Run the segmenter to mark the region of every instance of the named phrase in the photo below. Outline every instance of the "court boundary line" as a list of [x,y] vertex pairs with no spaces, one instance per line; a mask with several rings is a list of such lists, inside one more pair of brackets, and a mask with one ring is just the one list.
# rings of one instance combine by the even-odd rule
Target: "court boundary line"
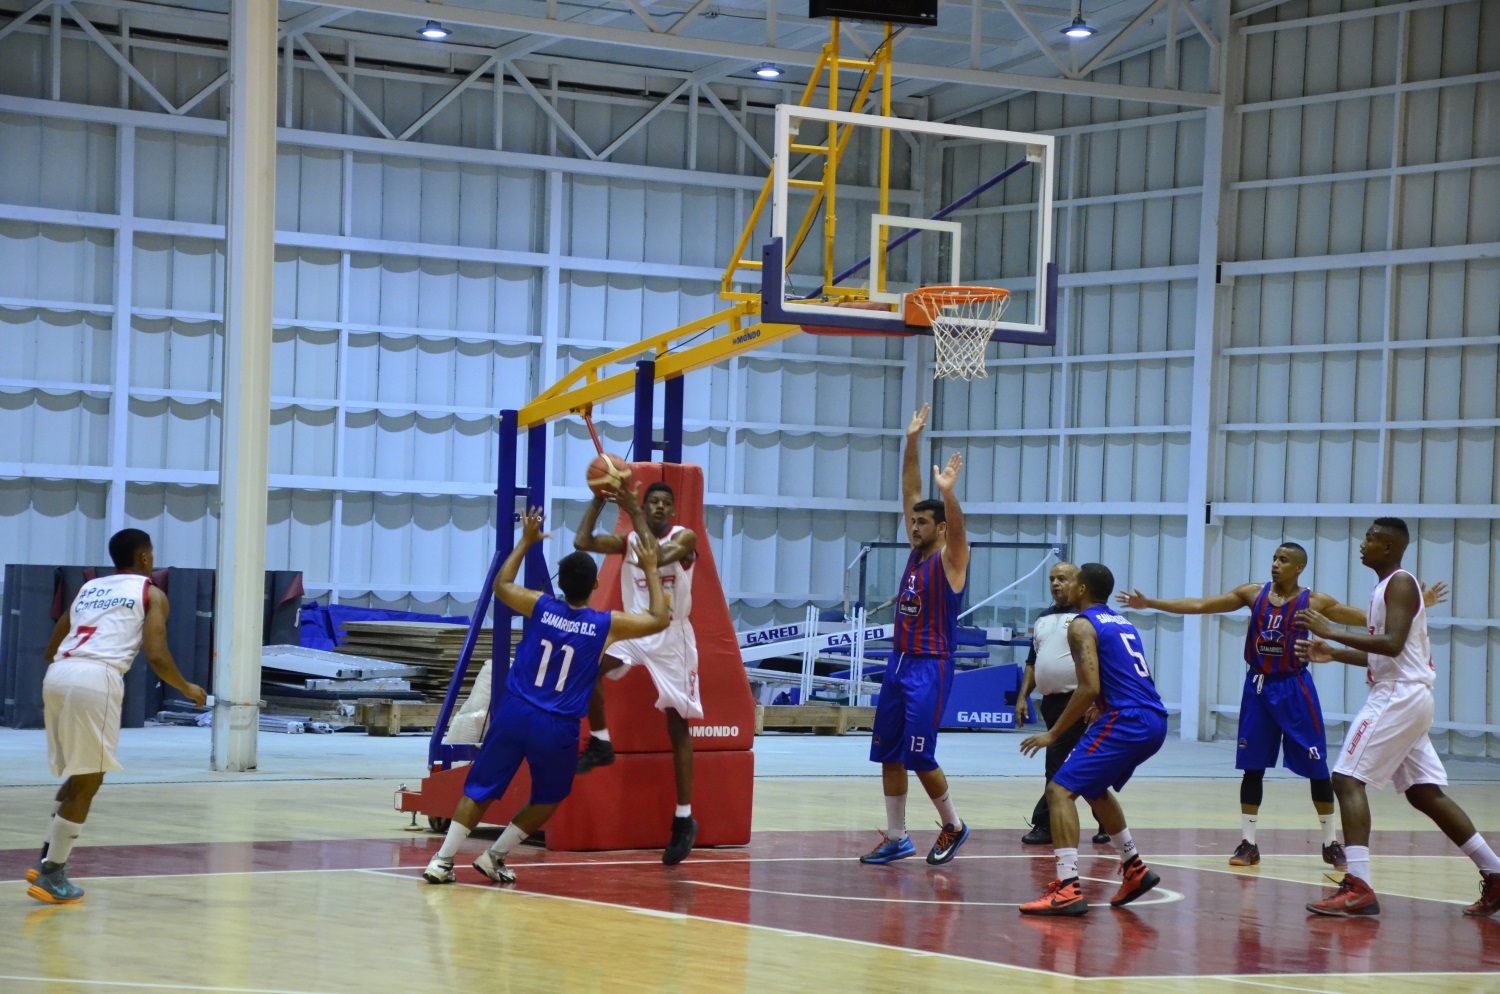
[[70,978],[57,978],[17,975],[0,975],[0,980],[47,985],[65,984],[152,990],[197,991],[215,992],[215,994],[342,994],[338,991],[311,989],[298,990],[277,988],[257,988],[233,986],[196,985],[156,981],[148,982]]

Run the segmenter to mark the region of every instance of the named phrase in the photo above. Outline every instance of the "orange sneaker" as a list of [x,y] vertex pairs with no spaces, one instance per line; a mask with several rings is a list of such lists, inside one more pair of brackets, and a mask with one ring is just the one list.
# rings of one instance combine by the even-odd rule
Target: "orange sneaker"
[[1380,913],[1378,899],[1369,884],[1351,874],[1346,873],[1337,891],[1332,895],[1324,900],[1307,904],[1305,909],[1316,914],[1343,917],[1372,916]]
[[1481,874],[1481,887],[1479,900],[1464,909],[1464,915],[1479,917],[1486,917],[1494,915],[1500,908],[1500,872],[1490,872]]
[[1042,896],[1034,901],[1020,905],[1020,913],[1024,915],[1067,916],[1082,916],[1090,909],[1083,896],[1080,883],[1076,877],[1065,882],[1056,880],[1052,881]]
[[1138,855],[1121,864],[1119,872],[1124,878],[1120,888],[1109,903],[1113,907],[1122,907],[1142,896],[1158,885],[1160,881],[1159,875],[1148,868]]

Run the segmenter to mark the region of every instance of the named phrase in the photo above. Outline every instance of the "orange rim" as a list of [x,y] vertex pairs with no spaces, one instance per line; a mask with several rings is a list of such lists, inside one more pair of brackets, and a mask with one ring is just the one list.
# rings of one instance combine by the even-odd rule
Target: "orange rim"
[[908,325],[931,326],[931,314],[943,307],[958,304],[968,304],[1005,301],[1010,295],[1010,291],[1001,288],[972,286],[951,285],[923,287],[906,295],[905,319]]

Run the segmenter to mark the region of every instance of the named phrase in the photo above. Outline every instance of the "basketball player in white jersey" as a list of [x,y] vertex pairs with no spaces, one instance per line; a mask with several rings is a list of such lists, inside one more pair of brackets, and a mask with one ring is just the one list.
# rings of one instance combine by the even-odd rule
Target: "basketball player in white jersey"
[[1323,614],[1309,609],[1299,612],[1299,620],[1311,634],[1349,646],[1337,649],[1318,639],[1298,640],[1297,654],[1310,662],[1334,661],[1367,668],[1370,687],[1367,701],[1351,724],[1332,774],[1345,835],[1348,872],[1334,895],[1306,906],[1311,913],[1347,917],[1377,915],[1380,908],[1371,884],[1369,840],[1372,825],[1365,785],[1382,789],[1390,779],[1412,805],[1432,820],[1476,865],[1481,873],[1480,899],[1464,909],[1467,916],[1490,916],[1500,910],[1500,860],[1478,833],[1466,813],[1440,789],[1448,783],[1445,770],[1428,737],[1434,714],[1432,691],[1435,678],[1425,608],[1418,581],[1400,565],[1410,537],[1406,523],[1398,518],[1376,518],[1360,545],[1361,561],[1379,577],[1367,614],[1368,634],[1336,628]]
[[45,654],[49,662],[43,685],[45,724],[52,775],[67,778],[56,796],[47,838],[37,863],[27,874],[30,896],[47,903],[72,904],[83,900],[84,890],[68,880],[65,866],[106,772],[122,769],[114,756],[120,729],[125,675],[143,646],[148,663],[161,679],[201,707],[206,702],[206,691],[182,677],[166,644],[168,599],[149,579],[155,561],[150,538],[143,530],[125,529],[111,537],[108,550],[119,573],[85,582],[56,625]]
[[[668,602],[670,620],[666,630],[647,637],[615,642],[607,654],[620,663],[602,678],[619,679],[633,666],[642,665],[649,672],[658,692],[657,708],[663,711],[672,747],[677,801],[669,844],[662,857],[667,866],[681,862],[692,849],[698,827],[691,810],[693,779],[693,746],[688,720],[704,716],[698,685],[698,652],[691,622],[693,565],[696,558],[697,537],[693,530],[674,524],[675,500],[672,490],[664,481],[649,484],[641,501],[645,524],[659,542],[658,571]],[[596,493],[575,536],[576,550],[625,556],[621,571],[622,605],[626,612],[648,611],[649,597],[645,574],[636,561],[633,547],[627,544],[628,534],[596,534],[594,530],[605,499]],[[596,685],[589,709],[590,741],[579,759],[578,774],[614,762],[614,752],[607,729],[602,685]],[[629,515],[628,492],[622,487],[617,491],[622,510]]]

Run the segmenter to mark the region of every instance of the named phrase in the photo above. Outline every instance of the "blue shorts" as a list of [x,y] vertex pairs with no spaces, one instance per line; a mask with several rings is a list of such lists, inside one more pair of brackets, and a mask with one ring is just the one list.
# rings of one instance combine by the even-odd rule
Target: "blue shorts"
[[466,777],[464,795],[478,803],[485,804],[501,796],[509,786],[524,759],[529,767],[531,782],[530,804],[552,804],[564,800],[570,792],[578,760],[580,719],[562,716],[543,710],[512,694],[505,694],[495,706],[489,731]]
[[1053,781],[1090,801],[1102,796],[1109,787],[1120,791],[1139,766],[1160,749],[1166,737],[1167,719],[1164,714],[1144,708],[1122,708],[1105,713],[1091,725],[1055,775]]
[[874,720],[870,760],[879,763],[901,763],[907,770],[926,771],[937,769],[935,751],[939,722],[953,682],[954,668],[951,658],[894,653],[884,673]]
[[1327,743],[1316,686],[1305,668],[1287,674],[1262,677],[1247,672],[1240,706],[1236,766],[1240,770],[1262,770],[1275,767],[1279,752],[1284,751],[1284,766],[1300,776],[1314,780],[1329,779],[1330,773],[1326,757]]

